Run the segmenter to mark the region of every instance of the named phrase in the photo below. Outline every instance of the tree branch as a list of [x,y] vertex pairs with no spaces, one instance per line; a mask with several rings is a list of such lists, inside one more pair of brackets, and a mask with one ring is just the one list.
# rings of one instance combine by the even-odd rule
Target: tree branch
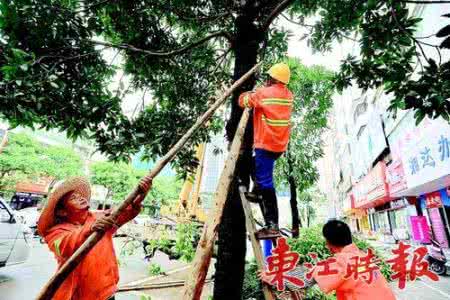
[[312,28],[314,27],[314,25],[306,24],[305,23],[296,21],[292,19],[285,15],[286,14],[281,13],[280,15],[288,21],[294,24],[307,27]]
[[[393,7],[391,7],[390,12],[391,10],[391,14],[397,26],[402,32],[410,37],[419,48],[426,61],[428,62],[428,59],[426,55],[422,46],[418,40],[413,37],[415,36],[413,36],[406,31],[400,23],[397,18],[395,11]],[[419,60],[420,62],[420,57]]]
[[207,16],[207,15],[200,17],[202,16],[197,17],[187,16],[185,16],[185,12],[181,12],[177,10],[174,9],[173,11],[176,16],[181,20],[186,21],[196,21],[201,22],[216,21],[221,18],[231,15],[231,12],[219,13],[221,14]]
[[103,46],[136,52],[145,53],[146,55],[164,57],[172,56],[184,53],[214,38],[219,37],[225,37],[232,44],[232,39],[231,35],[227,32],[223,31],[219,31],[211,34],[197,41],[187,45],[175,50],[166,52],[157,52],[144,49],[138,48],[132,45],[126,44],[115,44],[107,42],[104,42],[96,40],[88,40],[97,45],[101,45]]
[[292,4],[293,4],[295,0],[284,0],[274,8],[274,9],[270,14],[264,23],[261,29],[262,29],[263,32],[266,32],[276,17],[280,14],[288,7]]

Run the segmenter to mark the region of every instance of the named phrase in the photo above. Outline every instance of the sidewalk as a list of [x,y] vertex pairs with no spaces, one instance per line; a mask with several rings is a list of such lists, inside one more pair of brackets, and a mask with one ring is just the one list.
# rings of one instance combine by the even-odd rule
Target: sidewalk
[[[137,300],[146,299],[145,296],[150,297],[151,300],[159,300],[182,299],[183,286],[176,287],[130,291],[116,293],[116,300]],[[153,283],[161,283],[181,280],[185,280],[191,276],[191,270],[190,265],[185,265],[167,272],[167,275],[162,275],[150,277],[146,279],[138,280],[131,282],[129,282],[125,285],[143,285]],[[200,300],[208,300],[213,291],[213,282],[205,284]],[[206,278],[210,278],[214,272],[214,262],[212,261]]]

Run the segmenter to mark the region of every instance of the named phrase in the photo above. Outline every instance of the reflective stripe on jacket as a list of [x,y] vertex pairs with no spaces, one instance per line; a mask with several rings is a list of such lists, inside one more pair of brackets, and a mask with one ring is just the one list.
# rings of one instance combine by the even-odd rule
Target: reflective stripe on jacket
[[278,83],[270,86],[257,88],[255,92],[246,92],[240,95],[238,104],[242,107],[249,107],[254,109],[253,121],[254,131],[254,148],[263,149],[274,152],[285,152],[289,140],[290,130],[290,122],[293,106],[293,95],[284,84]]
[[334,270],[338,269],[338,274],[328,275],[318,275],[319,269],[317,267],[313,276],[321,290],[326,293],[331,293],[332,291],[336,291],[337,300],[396,300],[395,296],[384,277],[380,271],[374,271],[373,281],[369,284],[365,282],[362,278],[354,279],[353,276],[346,279],[344,278],[347,270],[347,265],[352,262],[351,258],[356,256],[363,257],[367,254],[359,250],[354,243],[343,248],[342,251],[334,255],[336,262],[330,264],[330,269]]
[[[111,229],[105,233],[101,240],[95,245],[77,267],[62,284],[57,291],[52,300],[104,300],[109,298],[116,292],[119,279],[119,273],[117,260],[113,245],[113,235],[116,229]],[[92,225],[97,217],[105,213],[103,212],[89,213],[84,225],[77,225],[69,223],[58,224],[51,228],[46,235],[45,238],[49,248],[54,254],[58,263],[58,269],[73,254],[84,241],[89,232]],[[130,206],[118,217],[117,224],[121,225],[135,216],[139,213]]]

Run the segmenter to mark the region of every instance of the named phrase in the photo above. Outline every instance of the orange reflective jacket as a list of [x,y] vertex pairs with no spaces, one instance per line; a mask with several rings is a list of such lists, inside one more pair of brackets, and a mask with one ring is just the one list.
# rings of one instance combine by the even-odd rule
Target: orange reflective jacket
[[[63,283],[57,291],[52,300],[106,300],[115,293],[119,279],[119,274],[118,265],[113,245],[113,235],[116,230],[108,230],[101,240],[94,246],[77,267],[68,277]],[[103,214],[103,212],[94,213],[90,212],[86,221],[83,225],[77,225],[69,223],[57,224],[49,230],[45,237],[48,246],[55,256],[58,263],[58,269],[69,258],[84,241],[89,232],[92,225],[97,217]],[[139,213],[139,211],[134,211],[131,206],[117,220],[117,224],[122,224],[131,219]]]
[[348,263],[355,263],[351,258],[357,256],[362,257],[367,256],[353,244],[343,247],[343,250],[339,253],[335,254],[336,262],[330,264],[330,270],[338,270],[338,274],[328,275],[318,275],[321,269],[317,267],[313,276],[321,290],[326,293],[336,291],[337,300],[396,300],[395,296],[388,284],[386,280],[383,276],[380,271],[374,271],[373,281],[369,284],[364,281],[360,276],[356,281],[353,277],[348,278],[344,278],[346,273]]
[[250,107],[254,108],[253,124],[254,128],[254,148],[263,149],[274,152],[285,152],[289,140],[290,130],[290,122],[293,106],[293,95],[284,84],[278,83],[270,86],[257,88],[255,92],[246,92],[240,95],[238,104],[242,107]]

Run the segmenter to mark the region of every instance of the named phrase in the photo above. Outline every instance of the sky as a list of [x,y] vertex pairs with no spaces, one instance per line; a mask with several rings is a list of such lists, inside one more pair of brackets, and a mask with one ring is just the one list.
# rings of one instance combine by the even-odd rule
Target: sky
[[[333,51],[324,54],[320,53],[314,53],[307,44],[307,38],[301,41],[300,38],[308,32],[304,27],[292,23],[281,17],[277,21],[276,26],[281,26],[289,30],[290,34],[288,42],[288,56],[299,58],[305,65],[321,65],[325,66],[329,69],[335,71],[339,70],[340,61],[345,57],[348,52],[353,50],[353,43],[345,42],[343,44],[333,43]],[[122,107],[123,111],[130,117],[137,115],[142,106],[142,101],[146,105],[152,101],[151,94],[147,92],[144,98],[143,91],[136,91],[136,92],[128,94],[123,98]],[[123,82],[122,86],[126,89],[130,82],[129,77],[123,76],[123,72],[119,70],[109,86],[111,90],[116,91],[119,86],[121,81]],[[120,54],[116,56],[117,50],[111,49],[107,49],[103,52],[106,61],[110,62],[114,60],[114,64],[121,65],[122,58]],[[314,19],[308,19],[305,23],[313,24]]]
[[[332,71],[338,71],[342,60],[349,54],[358,55],[359,51],[358,44],[352,41],[344,39],[342,43],[332,42],[332,51],[324,53],[314,53],[307,43],[307,39],[300,40],[308,32],[308,28],[287,21],[284,17],[280,16],[276,21],[275,26],[282,26],[290,32],[288,43],[288,56],[299,58],[306,66],[317,65],[321,65]],[[450,4],[442,5],[427,5],[423,15],[424,21],[416,36],[426,36],[437,31],[446,24],[447,19],[439,17],[444,13],[450,11]],[[144,97],[143,91],[136,91],[133,93],[127,94],[123,99],[122,107],[125,113],[131,117],[137,115],[142,107],[142,104],[146,105],[152,102],[151,94],[147,92]],[[129,79],[120,70],[113,79],[110,85],[111,90],[116,90],[121,80],[126,89],[129,84]],[[357,89],[351,89],[342,96],[336,95],[335,100],[347,98],[354,99],[360,96],[361,92]],[[110,62],[117,52],[115,50],[109,49],[104,51],[106,60]],[[433,49],[426,49],[428,55],[436,59],[437,56]],[[314,17],[305,20],[305,24],[313,24],[318,19]],[[424,41],[434,44],[436,44],[440,41],[433,37]],[[119,54],[115,59],[115,63],[120,64],[121,58]],[[448,58],[449,51],[444,54],[443,58]]]

